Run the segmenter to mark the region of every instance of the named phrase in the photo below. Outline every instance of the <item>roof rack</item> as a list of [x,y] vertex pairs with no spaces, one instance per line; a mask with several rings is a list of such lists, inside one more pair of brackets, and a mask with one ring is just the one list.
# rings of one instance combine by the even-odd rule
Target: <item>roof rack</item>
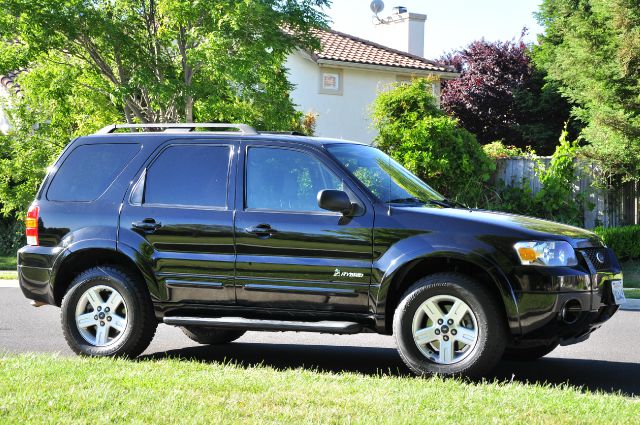
[[95,134],[110,134],[115,132],[119,129],[138,129],[150,131],[179,132],[190,132],[197,128],[224,129],[235,129],[240,133],[246,135],[255,135],[260,134],[252,127],[245,124],[223,123],[147,123],[143,124],[117,124],[109,125],[97,131]]
[[307,135],[299,131],[262,131],[261,134],[276,135],[283,135],[302,136],[307,136]]

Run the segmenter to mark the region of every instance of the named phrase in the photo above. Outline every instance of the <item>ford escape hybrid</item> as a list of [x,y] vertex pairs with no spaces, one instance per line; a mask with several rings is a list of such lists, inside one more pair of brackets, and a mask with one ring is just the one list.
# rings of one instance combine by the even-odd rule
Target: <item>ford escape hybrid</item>
[[451,374],[481,377],[503,357],[534,359],[550,353],[555,347],[583,341],[615,313],[623,299],[621,269],[614,255],[597,236],[586,230],[528,217],[465,208],[447,200],[379,150],[366,145],[344,141],[260,132],[242,124],[154,124],[150,125],[115,125],[71,142],[49,172],[27,214],[27,245],[18,252],[19,281],[24,294],[36,305],[49,304],[61,307],[64,336],[75,353],[94,356],[137,356],[149,345],[159,322],[181,327],[189,338],[201,344],[225,344],[237,339],[247,331],[307,331],[341,334],[372,332],[394,335],[403,361],[417,374]]

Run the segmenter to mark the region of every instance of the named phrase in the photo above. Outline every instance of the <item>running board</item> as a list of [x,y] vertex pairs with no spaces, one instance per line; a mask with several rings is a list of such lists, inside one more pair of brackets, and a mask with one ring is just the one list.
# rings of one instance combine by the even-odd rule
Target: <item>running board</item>
[[164,324],[179,326],[198,326],[228,329],[235,329],[259,331],[287,331],[310,332],[328,333],[337,334],[355,334],[362,332],[362,325],[354,322],[330,321],[307,322],[299,321],[290,321],[270,320],[250,319],[238,317],[221,317],[217,318],[187,317],[170,316],[163,319]]

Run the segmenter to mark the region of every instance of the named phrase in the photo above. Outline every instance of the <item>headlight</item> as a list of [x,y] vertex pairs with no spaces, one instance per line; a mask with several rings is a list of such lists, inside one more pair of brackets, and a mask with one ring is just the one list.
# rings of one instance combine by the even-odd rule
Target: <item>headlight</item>
[[578,264],[574,249],[569,243],[562,241],[548,242],[534,241],[516,243],[514,247],[523,265],[554,266],[573,266]]

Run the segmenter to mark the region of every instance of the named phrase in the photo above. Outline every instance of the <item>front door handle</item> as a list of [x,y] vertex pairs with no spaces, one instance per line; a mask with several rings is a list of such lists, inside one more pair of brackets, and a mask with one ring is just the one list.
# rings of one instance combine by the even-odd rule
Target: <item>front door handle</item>
[[136,229],[141,230],[147,233],[151,233],[157,230],[161,227],[161,223],[156,221],[152,218],[146,218],[144,220],[132,223],[132,227]]
[[268,238],[272,236],[278,232],[274,229],[268,224],[261,224],[259,225],[245,228],[245,233],[253,234],[261,238]]

